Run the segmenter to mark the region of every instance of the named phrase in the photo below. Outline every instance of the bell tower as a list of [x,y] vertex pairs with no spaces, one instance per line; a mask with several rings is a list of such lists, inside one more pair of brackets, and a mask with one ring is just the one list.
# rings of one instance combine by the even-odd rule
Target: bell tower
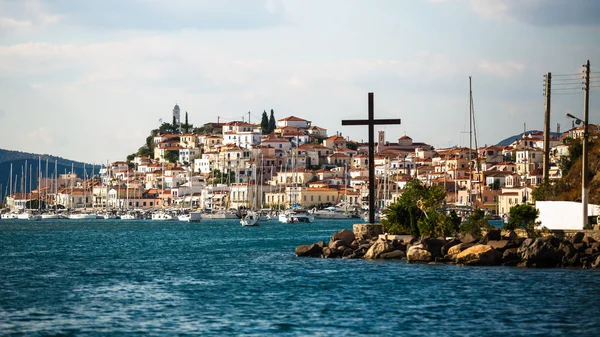
[[385,131],[383,130],[379,130],[378,133],[377,152],[379,152],[383,151],[385,144]]
[[179,126],[181,125],[180,118],[180,107],[176,104],[173,109],[173,116],[175,121],[178,127]]

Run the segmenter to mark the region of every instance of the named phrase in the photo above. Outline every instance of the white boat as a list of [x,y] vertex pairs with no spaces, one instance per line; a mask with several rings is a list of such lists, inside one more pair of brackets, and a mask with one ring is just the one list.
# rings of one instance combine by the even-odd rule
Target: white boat
[[209,212],[201,214],[202,219],[239,219],[239,218],[236,213],[235,213],[231,211],[217,211],[213,212]]
[[28,220],[30,215],[30,213],[20,213],[18,214],[17,215],[17,219],[22,220]]
[[69,215],[68,218],[74,220],[88,220],[97,219],[97,215],[96,214],[86,213],[73,213]]
[[137,219],[136,216],[131,213],[127,213],[120,216],[121,221],[122,220],[135,220]]
[[315,219],[351,219],[353,218],[352,214],[347,212],[343,209],[341,209],[334,207],[327,207],[327,208],[320,210],[314,210],[312,214],[313,215]]
[[189,212],[191,213],[179,215],[178,218],[179,221],[196,222],[200,222],[202,218],[202,216],[200,212]]
[[62,218],[59,214],[53,213],[45,213],[41,215],[43,220],[57,219],[61,219]]
[[27,219],[27,220],[32,221],[41,221],[42,219],[42,215],[38,214],[29,214],[29,215]]
[[106,220],[115,219],[120,219],[120,217],[118,215],[114,214],[105,214],[103,217],[103,219],[108,219]]
[[309,213],[305,209],[296,208],[295,209],[291,209],[279,214],[279,222],[286,223],[313,223],[314,219],[313,215]]
[[177,219],[175,217],[175,216],[169,213],[161,212],[154,212],[156,213],[152,213],[152,215],[151,219],[154,221],[169,221]]
[[249,211],[240,221],[241,225],[244,226],[258,226],[259,224],[259,218],[256,212],[252,211]]
[[17,219],[18,219],[18,215],[15,213],[5,213],[1,215],[0,218],[4,220]]

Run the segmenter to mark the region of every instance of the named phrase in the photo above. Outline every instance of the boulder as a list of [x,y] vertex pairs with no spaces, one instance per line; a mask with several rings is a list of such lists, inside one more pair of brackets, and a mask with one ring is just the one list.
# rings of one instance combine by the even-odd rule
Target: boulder
[[350,246],[355,239],[355,236],[353,232],[348,230],[349,229],[344,229],[342,230],[337,232],[332,235],[330,242],[337,241],[341,241],[345,243],[345,246]]
[[518,250],[524,263],[523,266],[532,267],[555,267],[561,263],[563,257],[562,252],[553,244],[556,244],[556,238],[536,238],[530,245],[525,245],[530,239],[526,240]]
[[452,247],[448,250],[447,255],[455,255],[461,252],[466,249],[470,248],[471,247],[475,245],[472,243],[462,243]]
[[382,225],[372,224],[353,224],[353,232],[355,235],[355,237],[362,240],[367,239],[377,238],[381,234],[383,234]]
[[576,251],[580,252],[584,252],[588,247],[588,246],[585,242],[581,242],[579,243],[573,245],[573,246]]
[[297,257],[318,257],[321,255],[322,251],[322,247],[321,247],[317,244],[312,244],[310,245],[303,245],[296,247],[295,252]]
[[327,247],[331,248],[332,249],[337,249],[339,247],[348,245],[347,244],[347,243],[341,240],[337,240],[333,241],[334,240],[330,241]]
[[432,256],[430,252],[425,249],[423,244],[419,244],[415,245],[409,247],[406,255],[408,264],[409,263],[426,263],[431,261],[432,260]]
[[466,249],[458,254],[456,258],[456,263],[466,265],[483,265],[485,266],[496,265],[499,259],[497,257],[497,252],[493,248],[488,245],[478,244]]
[[408,236],[403,239],[404,244],[409,245],[407,244],[412,244],[418,241],[418,239],[416,237],[412,236]]
[[442,248],[442,253],[445,257],[446,254],[448,254],[448,250],[452,247],[457,245],[461,243],[461,242],[459,239],[455,238],[445,244]]
[[515,231],[514,230],[510,230],[504,237],[504,239],[511,241],[516,240],[519,238]]
[[594,262],[591,264],[591,268],[598,269],[600,269],[600,255],[598,255]]
[[385,253],[382,253],[380,256],[381,259],[401,259],[405,258],[406,254],[403,251],[399,250],[395,250],[393,251]]
[[487,232],[480,241],[482,243],[486,243],[489,241],[498,241],[502,239],[501,234],[501,230],[499,229],[492,229]]
[[516,266],[521,260],[520,256],[517,252],[519,248],[510,248],[505,250],[502,256],[502,265],[507,266]]
[[461,242],[466,243],[474,243],[478,241],[478,239],[474,234],[470,233],[467,234],[462,237]]
[[498,251],[503,252],[508,248],[509,242],[508,240],[491,240],[487,242],[487,245],[491,246],[494,249]]
[[586,243],[589,246],[594,243],[596,242],[596,240],[589,236],[585,236],[582,240],[582,242]]
[[393,247],[391,243],[386,240],[378,240],[371,246],[365,254],[364,257],[366,259],[377,259],[379,258],[381,254],[393,251]]
[[442,257],[442,247],[446,244],[446,240],[445,239],[435,238],[423,238],[422,243],[424,247],[427,251],[431,253],[432,257]]
[[581,242],[585,235],[583,232],[578,232],[572,236],[570,240],[570,241],[572,244],[576,244],[581,243]]
[[341,256],[341,252],[336,249],[332,249],[328,247],[324,247],[326,248],[323,248],[321,255],[322,258],[334,258],[339,257]]
[[593,242],[588,249],[590,249],[593,255],[594,254],[600,253],[600,242]]

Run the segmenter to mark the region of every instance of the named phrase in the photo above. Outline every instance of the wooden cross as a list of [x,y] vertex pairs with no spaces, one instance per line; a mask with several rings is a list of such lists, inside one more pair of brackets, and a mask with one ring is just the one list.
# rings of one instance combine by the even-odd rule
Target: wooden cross
[[342,125],[368,125],[369,149],[369,224],[375,224],[375,168],[374,155],[375,151],[374,130],[374,125],[380,125],[401,124],[401,119],[374,119],[374,109],[373,92],[368,93],[368,119],[364,120],[342,120]]

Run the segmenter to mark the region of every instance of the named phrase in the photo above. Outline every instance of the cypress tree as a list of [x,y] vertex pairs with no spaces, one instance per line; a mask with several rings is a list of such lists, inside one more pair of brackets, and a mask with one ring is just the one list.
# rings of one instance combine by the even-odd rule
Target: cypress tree
[[266,110],[264,110],[262,115],[261,126],[262,133],[265,134],[269,133],[269,120],[267,115]]
[[178,127],[177,120],[176,122],[176,118],[177,117],[173,116],[172,127],[172,133],[178,133],[179,128]]
[[272,108],[270,112],[269,125],[269,132],[267,133],[270,133],[274,131],[276,127],[276,123],[274,115],[274,112]]

